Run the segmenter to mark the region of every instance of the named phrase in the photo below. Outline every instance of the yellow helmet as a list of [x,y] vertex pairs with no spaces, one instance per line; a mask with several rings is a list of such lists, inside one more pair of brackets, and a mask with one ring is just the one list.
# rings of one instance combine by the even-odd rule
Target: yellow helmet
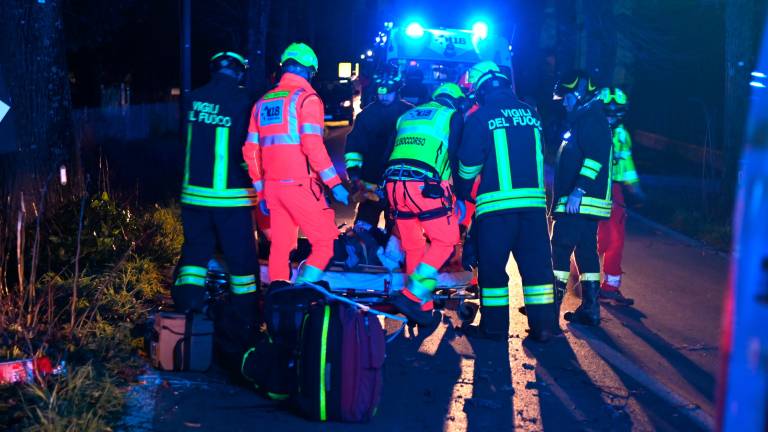
[[292,60],[308,68],[314,68],[315,73],[318,69],[318,59],[314,51],[306,44],[296,42],[289,45],[283,53],[281,57],[281,65],[285,63],[288,60]]
[[496,77],[505,78],[503,79],[510,80],[507,76],[502,73],[498,65],[491,61],[483,61],[472,66],[467,73],[467,82],[471,85],[471,89],[475,91],[486,81],[491,78]]
[[437,88],[432,95],[432,99],[434,99],[441,95],[446,95],[457,100],[462,98],[465,96],[463,92],[459,86],[454,83],[446,82],[437,87]]

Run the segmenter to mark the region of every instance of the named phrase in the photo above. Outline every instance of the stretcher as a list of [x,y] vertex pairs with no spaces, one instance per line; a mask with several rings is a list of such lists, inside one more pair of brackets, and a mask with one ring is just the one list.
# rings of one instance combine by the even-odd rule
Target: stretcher
[[[359,265],[355,271],[347,271],[339,266],[330,265],[322,279],[329,284],[331,293],[350,298],[357,302],[382,310],[387,310],[389,297],[398,291],[402,290],[407,282],[407,275],[399,271],[390,271],[383,266]],[[433,296],[436,309],[447,309],[456,310],[462,321],[472,323],[477,313],[478,307],[477,303],[464,301],[479,299],[477,286],[473,284],[473,272],[459,271],[457,272],[442,272],[438,274],[437,285]],[[266,264],[262,262],[260,273],[262,284],[270,283]],[[301,264],[292,266],[292,279],[295,279]]]

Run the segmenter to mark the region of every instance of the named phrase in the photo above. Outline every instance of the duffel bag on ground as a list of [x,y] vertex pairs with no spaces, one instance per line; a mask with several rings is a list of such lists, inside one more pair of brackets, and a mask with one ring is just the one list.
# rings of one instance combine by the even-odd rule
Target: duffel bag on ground
[[153,336],[150,346],[150,354],[152,365],[157,369],[169,371],[204,371],[210,368],[212,358],[213,346],[213,322],[202,314],[187,314],[172,312],[158,312],[154,319],[154,329]]
[[273,343],[266,335],[262,340],[258,341],[255,346],[245,352],[240,369],[243,377],[252,382],[257,390],[273,400],[285,400],[296,393],[297,380],[296,365],[294,352],[284,346]]
[[310,309],[301,328],[297,363],[298,383],[297,406],[303,414],[312,420],[356,422],[367,421],[375,414],[381,396],[383,381],[382,368],[385,357],[385,335],[377,317],[354,306],[333,300],[316,304]]

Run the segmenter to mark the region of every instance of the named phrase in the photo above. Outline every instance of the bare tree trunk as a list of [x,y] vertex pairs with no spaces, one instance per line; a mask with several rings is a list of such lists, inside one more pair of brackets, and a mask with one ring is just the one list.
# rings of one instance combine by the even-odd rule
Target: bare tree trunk
[[725,25],[726,29],[725,52],[726,81],[725,86],[723,153],[725,160],[722,189],[725,193],[720,194],[723,200],[721,208],[731,209],[738,172],[738,162],[743,146],[745,127],[745,120],[748,108],[750,74],[754,69],[757,40],[762,30],[758,26],[765,14],[758,13],[758,2],[754,0],[729,0],[725,2]]
[[267,84],[265,56],[266,56],[266,46],[267,32],[269,24],[270,10],[270,0],[250,0],[248,11],[248,58],[250,67],[247,80],[249,92],[254,99],[259,96],[266,90]]
[[556,9],[557,31],[556,36],[557,40],[556,49],[556,74],[562,74],[578,66],[577,61],[578,40],[577,21],[577,9],[575,0],[561,0],[556,3]]
[[583,0],[582,4],[586,41],[586,71],[602,86],[607,86],[612,84],[616,58],[617,44],[617,35],[612,0]]
[[[27,210],[42,208],[38,200],[51,173],[68,160],[74,145],[71,117],[71,101],[63,37],[62,0],[47,0],[43,3],[20,0],[2,0],[0,11],[0,60],[13,101],[19,151],[0,156],[0,220],[6,222],[22,208],[21,197],[25,197]],[[0,244],[6,247],[16,242],[0,239]],[[23,288],[23,274],[15,275],[20,280]],[[27,211],[25,220],[36,211]],[[0,254],[6,254],[7,250],[0,250]],[[57,194],[46,194],[51,197]]]

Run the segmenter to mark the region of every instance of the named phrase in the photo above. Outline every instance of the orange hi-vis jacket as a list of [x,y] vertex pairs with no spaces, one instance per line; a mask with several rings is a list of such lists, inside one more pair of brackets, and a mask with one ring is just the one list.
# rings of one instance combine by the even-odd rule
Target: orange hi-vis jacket
[[278,85],[257,101],[252,110],[247,138],[243,148],[243,156],[248,166],[249,174],[261,199],[265,181],[295,182],[309,179],[317,175],[330,188],[342,183],[323,144],[324,106],[321,100],[307,80],[295,74],[284,73]]

